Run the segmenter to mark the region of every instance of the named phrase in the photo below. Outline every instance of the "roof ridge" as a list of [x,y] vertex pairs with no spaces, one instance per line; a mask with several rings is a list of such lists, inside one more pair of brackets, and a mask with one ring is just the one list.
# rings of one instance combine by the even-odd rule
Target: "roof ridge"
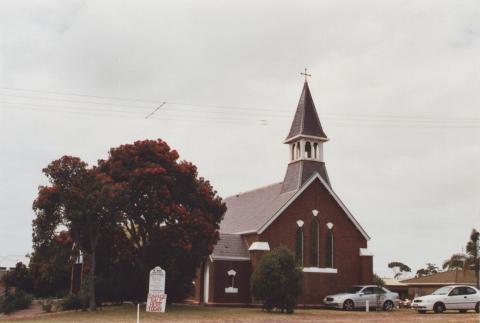
[[219,232],[220,235],[227,235],[238,236],[242,236],[240,234],[234,233],[227,233]]
[[224,199],[232,198],[233,197],[237,197],[241,195],[242,195],[263,189],[277,185],[282,184],[283,184],[283,181],[279,182],[278,182],[262,186],[252,189],[245,191],[240,192],[226,197]]

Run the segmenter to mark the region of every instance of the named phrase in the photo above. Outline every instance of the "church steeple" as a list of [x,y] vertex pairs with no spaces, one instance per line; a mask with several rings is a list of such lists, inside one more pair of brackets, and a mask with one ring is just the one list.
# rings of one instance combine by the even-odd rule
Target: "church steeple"
[[319,119],[307,81],[305,81],[300,99],[297,108],[289,133],[284,143],[289,143],[299,136],[304,136],[315,137],[323,141],[328,141],[327,135],[324,132]]
[[[306,79],[303,88],[294,118],[289,133],[284,142],[289,145],[289,155],[290,159],[282,188],[282,192],[286,192],[299,189],[310,177],[317,173],[330,185],[328,175],[325,166],[323,155],[323,143],[329,140],[322,127],[311,95],[307,80]],[[305,73],[301,75],[309,75]]]

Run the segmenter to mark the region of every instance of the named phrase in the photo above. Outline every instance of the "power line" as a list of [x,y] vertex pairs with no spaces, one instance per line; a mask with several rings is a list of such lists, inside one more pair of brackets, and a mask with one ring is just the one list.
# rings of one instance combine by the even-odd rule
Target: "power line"
[[143,109],[150,109],[150,107],[148,106],[139,106],[114,103],[116,104],[110,103],[100,102],[86,101],[78,100],[62,99],[54,98],[38,97],[32,96],[16,95],[0,93],[0,96],[15,97],[15,98],[30,99],[39,100],[37,99],[43,100],[61,102],[67,102],[83,104],[88,104],[99,105],[115,107],[125,107]]
[[[473,125],[436,124],[394,123],[373,123],[371,122],[362,124],[349,122],[338,122],[331,121],[328,126],[337,127],[373,128],[416,128],[420,129],[451,128],[480,128],[480,125]],[[152,119],[168,121],[168,120],[177,121],[201,122],[227,124],[235,124],[271,126],[284,126],[285,123],[274,122],[263,119],[259,120],[251,119],[214,118],[209,117],[209,118],[190,116],[183,117],[166,115],[168,116],[153,116]],[[20,105],[13,109],[19,108],[24,110],[71,113],[90,116],[119,117],[131,119],[132,113],[126,115],[124,114],[129,112],[113,113],[106,113],[103,111],[83,111],[68,109],[57,109],[41,107],[37,109],[34,104],[33,107],[25,107],[20,104]],[[139,113],[133,113],[134,116],[139,116]]]
[[[139,99],[115,97],[80,94],[75,93],[59,92],[28,89],[23,89],[4,87],[0,87],[0,89],[6,89],[12,91],[24,91],[40,93],[46,93],[58,95],[69,95],[87,97],[111,100],[125,100],[129,101],[160,104],[162,101],[169,105],[180,106],[175,109],[179,109],[191,112],[197,112],[200,108],[223,109],[244,110],[254,112],[252,114],[272,111],[276,114],[270,114],[270,117],[283,117],[282,113],[287,117],[291,116],[291,112],[284,110],[276,109],[254,108],[249,108],[237,106],[187,103],[176,102],[165,100],[156,101],[152,100]],[[396,119],[415,120],[419,119],[430,120],[445,120],[463,122],[480,121],[480,118],[455,117],[447,116],[416,116],[394,115],[364,114],[355,114],[349,113],[345,114],[331,113],[322,113],[321,116],[344,119],[349,118],[353,120],[358,119]],[[152,107],[125,104],[98,102],[75,100],[52,98],[25,96],[0,93],[0,95],[22,98],[60,101],[85,104],[127,107],[144,109],[148,109]],[[244,115],[246,112],[218,111],[211,111],[211,113]],[[189,106],[192,107],[197,107],[197,109],[184,109]],[[203,111],[206,113],[209,111]]]
[[[276,114],[262,115],[268,109],[247,109],[253,112],[221,111],[210,111],[199,108],[218,109],[222,108],[237,109],[246,109],[241,107],[179,103],[164,101],[160,104],[166,107],[162,113],[162,120],[169,116],[174,120],[184,120],[201,121],[212,120],[238,122],[250,122],[263,125],[272,124],[285,121],[291,118],[280,114],[287,112],[275,110]],[[353,122],[357,124],[371,126],[380,125],[410,127],[440,127],[475,128],[479,126],[480,119],[474,118],[457,118],[437,116],[405,116],[395,115],[329,114],[325,113],[326,119],[339,126],[351,126]],[[38,110],[57,112],[67,112],[83,114],[94,114],[134,116],[145,113],[139,109],[150,109],[152,107],[127,104],[76,100],[18,95],[0,93],[0,96],[4,96],[32,100],[42,100],[106,106],[112,109],[88,106],[76,107],[65,107],[54,105],[23,102],[0,101],[0,103],[19,106],[30,106]],[[27,91],[60,95],[71,95],[114,100],[126,100],[152,103],[156,101],[139,99],[123,98],[67,93],[48,91],[20,89],[0,87],[12,91]],[[121,110],[116,107],[135,108],[135,110]],[[195,110],[184,106],[198,107]],[[233,115],[241,116],[247,118],[231,117]],[[168,106],[177,105],[174,110]],[[211,114],[215,117],[207,116],[203,114]],[[155,109],[153,113],[159,110],[160,106]],[[151,118],[152,113],[146,117]],[[196,115],[189,114],[194,112]]]
[[[32,107],[25,107],[20,105],[15,107],[3,107],[9,109],[14,109],[34,111],[59,112],[64,113],[70,113],[91,116],[117,117],[124,118],[132,119],[132,115],[125,115],[126,112],[122,112],[121,114],[115,113],[107,113],[100,111],[83,111],[68,109],[62,109],[46,108],[42,107],[38,108]],[[243,119],[213,119],[199,118],[187,117],[181,118],[168,116],[164,117],[155,117],[155,116],[150,119],[162,120],[169,121],[167,120],[176,121],[197,121],[211,123],[247,124],[258,125],[268,125],[264,120],[257,120],[249,119],[251,120]],[[140,117],[138,113],[134,113],[135,115]]]
[[59,95],[65,95],[82,97],[86,97],[102,99],[118,100],[125,101],[139,102],[150,103],[158,103],[159,101],[148,100],[142,99],[122,98],[118,97],[113,97],[94,95],[83,94],[64,92],[49,91],[41,90],[29,89],[25,89],[6,87],[0,87],[0,89],[3,89],[17,91],[29,92],[40,93],[45,93]]

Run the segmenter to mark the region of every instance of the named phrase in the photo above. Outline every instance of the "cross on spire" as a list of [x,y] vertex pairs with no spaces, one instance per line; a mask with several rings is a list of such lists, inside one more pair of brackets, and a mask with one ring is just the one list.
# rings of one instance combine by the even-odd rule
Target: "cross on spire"
[[304,69],[304,72],[301,73],[301,75],[305,76],[305,82],[307,82],[307,77],[311,77],[312,75],[307,73],[307,68]]

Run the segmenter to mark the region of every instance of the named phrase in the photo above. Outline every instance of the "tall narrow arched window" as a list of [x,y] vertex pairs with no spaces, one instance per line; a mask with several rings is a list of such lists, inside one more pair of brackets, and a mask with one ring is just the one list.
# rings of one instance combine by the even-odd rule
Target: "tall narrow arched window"
[[315,267],[319,267],[319,224],[317,220],[318,219],[313,219],[312,223],[311,224],[311,256],[310,263],[311,261],[311,266]]
[[298,228],[296,232],[295,241],[295,258],[298,265],[303,266],[303,232],[302,228]]
[[300,157],[300,143],[297,143],[296,146],[296,156],[298,160]]
[[333,268],[333,233],[331,229],[329,229],[326,236],[326,250],[325,257],[326,255],[325,264],[327,268]]
[[291,145],[291,159],[292,161],[295,160],[295,144]]
[[314,158],[317,159],[318,159],[318,145],[319,144],[315,143],[313,145],[314,150],[313,148],[314,152]]
[[312,156],[312,148],[310,142],[306,142],[305,146],[305,150],[306,156],[307,158],[311,158]]

